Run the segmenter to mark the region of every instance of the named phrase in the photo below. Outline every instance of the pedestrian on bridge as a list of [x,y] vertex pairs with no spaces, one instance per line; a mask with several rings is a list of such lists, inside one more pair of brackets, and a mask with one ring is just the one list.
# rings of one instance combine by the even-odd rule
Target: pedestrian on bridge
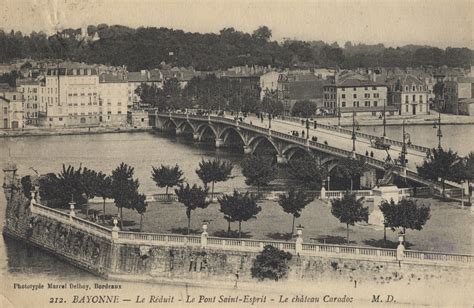
[[302,131],[302,137],[304,138],[305,137],[305,133],[303,129]]
[[374,154],[372,150],[370,153],[370,157],[373,158],[374,156]]
[[369,154],[368,150],[366,150],[365,155],[365,156],[369,156]]

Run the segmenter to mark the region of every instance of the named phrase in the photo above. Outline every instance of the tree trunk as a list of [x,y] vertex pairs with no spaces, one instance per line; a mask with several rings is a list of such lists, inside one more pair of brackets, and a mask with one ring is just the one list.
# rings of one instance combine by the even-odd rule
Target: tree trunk
[[140,232],[142,232],[143,220],[143,214],[140,214]]
[[445,181],[446,180],[442,179],[442,196],[444,200],[445,198]]
[[214,195],[214,181],[212,182],[211,191],[211,203],[213,201]]
[[293,237],[294,233],[295,218],[294,214],[293,216],[292,226],[291,233],[291,237]]
[[228,234],[229,234],[231,230],[230,227],[230,221],[228,221],[228,229],[227,230]]
[[121,230],[123,230],[123,207],[120,207],[120,220]]
[[468,194],[468,201],[470,206],[472,206],[471,203],[471,193],[470,186],[470,182],[471,181],[467,180]]
[[238,232],[239,234],[239,238],[241,238],[241,221],[239,221],[239,228]]
[[386,226],[384,223],[384,238],[383,239],[384,243],[384,247],[386,247]]
[[103,216],[102,214],[103,218],[103,223],[105,223],[105,204],[106,198],[103,198]]
[[347,228],[347,244],[349,244],[349,224],[348,223],[346,224]]
[[187,233],[189,236],[190,232],[190,226],[191,218],[191,214],[188,215],[188,220]]

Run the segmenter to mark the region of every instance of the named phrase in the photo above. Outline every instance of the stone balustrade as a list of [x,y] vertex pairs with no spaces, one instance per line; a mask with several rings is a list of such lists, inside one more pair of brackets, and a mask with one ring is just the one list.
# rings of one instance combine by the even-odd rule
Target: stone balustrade
[[[43,216],[59,221],[64,224],[68,224],[94,235],[106,237],[115,244],[129,244],[155,246],[193,246],[208,249],[219,249],[233,251],[258,252],[262,250],[264,246],[269,245],[295,254],[334,257],[341,258],[367,260],[392,261],[397,260],[397,251],[393,249],[387,249],[371,247],[310,243],[303,243],[302,228],[297,228],[297,235],[296,242],[284,241],[226,238],[208,236],[206,223],[202,235],[187,235],[147,233],[120,231],[118,227],[110,229],[97,224],[48,207],[32,202],[30,206],[32,214]],[[467,266],[474,267],[474,256],[465,254],[455,254],[406,250],[402,262],[412,262],[426,264],[436,264],[441,263],[456,266]]]

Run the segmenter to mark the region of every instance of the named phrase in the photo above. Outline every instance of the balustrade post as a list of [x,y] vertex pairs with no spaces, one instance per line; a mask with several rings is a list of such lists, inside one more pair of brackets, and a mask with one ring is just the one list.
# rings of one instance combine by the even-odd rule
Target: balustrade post
[[207,247],[208,234],[207,230],[208,226],[208,222],[204,221],[202,227],[203,231],[201,235],[201,248],[203,248]]
[[303,247],[303,228],[305,228],[301,225],[300,225],[296,227],[297,233],[297,238],[295,244],[295,251],[297,254],[302,253]]
[[35,198],[36,194],[36,191],[31,191],[31,194],[30,207],[34,206],[34,205],[36,202]]
[[76,216],[74,209],[76,204],[72,199],[70,203],[69,201],[70,210],[69,215],[69,220],[71,221],[74,219],[72,218]]
[[114,228],[113,226],[112,231],[112,239],[117,239],[119,238],[119,234],[120,228],[117,226],[118,222],[117,218],[115,216],[113,219]]

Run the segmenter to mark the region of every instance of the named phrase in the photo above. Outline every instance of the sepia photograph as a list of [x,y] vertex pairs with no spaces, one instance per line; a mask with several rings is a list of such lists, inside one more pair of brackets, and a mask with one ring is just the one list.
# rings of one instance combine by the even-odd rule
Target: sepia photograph
[[474,307],[474,0],[67,0],[0,0],[0,229],[0,308],[108,307]]

